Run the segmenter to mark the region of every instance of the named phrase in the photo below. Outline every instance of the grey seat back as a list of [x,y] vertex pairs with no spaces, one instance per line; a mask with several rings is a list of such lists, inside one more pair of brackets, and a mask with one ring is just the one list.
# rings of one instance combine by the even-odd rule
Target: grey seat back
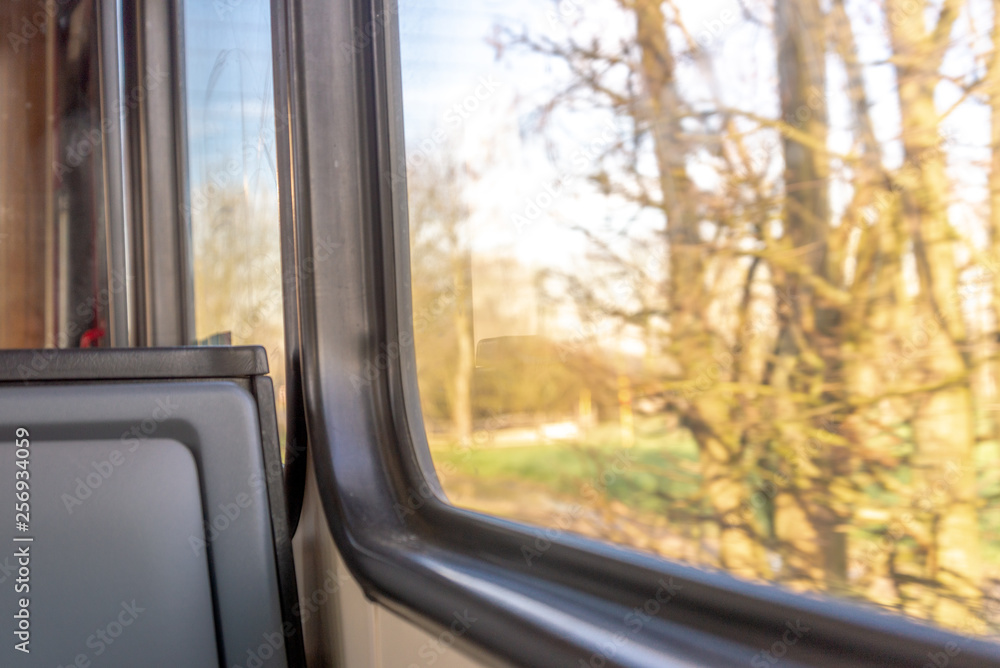
[[8,505],[7,522],[0,526],[0,540],[9,546],[0,553],[0,609],[21,633],[0,645],[0,666],[302,666],[302,644],[285,510],[272,390],[261,348],[208,348],[175,350],[32,351],[0,352],[0,496]]

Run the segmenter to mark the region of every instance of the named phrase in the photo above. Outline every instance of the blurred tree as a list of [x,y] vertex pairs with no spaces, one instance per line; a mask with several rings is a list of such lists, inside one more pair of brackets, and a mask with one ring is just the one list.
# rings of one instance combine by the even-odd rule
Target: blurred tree
[[439,418],[451,418],[454,437],[459,443],[469,445],[473,433],[472,388],[475,358],[472,312],[471,251],[469,228],[470,208],[463,198],[472,174],[465,166],[428,157],[418,168],[408,172],[412,288],[416,354],[423,401],[430,414]]
[[926,2],[887,0],[889,35],[894,53],[905,162],[910,168],[899,173],[903,195],[904,223],[910,235],[919,283],[916,312],[921,322],[932,324],[926,334],[929,340],[913,380],[930,389],[915,396],[914,438],[916,448],[914,466],[918,488],[930,488],[950,464],[960,472],[961,480],[949,485],[930,507],[921,508],[930,535],[925,576],[932,584],[920,592],[920,597],[929,597],[935,618],[947,624],[966,626],[980,603],[980,563],[974,456],[975,422],[971,392],[972,368],[960,292],[960,272],[955,255],[956,232],[948,218],[949,182],[934,92],[942,78],[941,65],[952,41],[952,31],[963,5],[962,0],[945,0],[930,30],[925,23]]
[[284,384],[284,346],[280,249],[278,241],[277,208],[255,203],[238,182],[222,187],[209,183],[191,199],[195,204],[190,212],[194,263],[195,320],[198,339],[204,339],[214,334],[230,332],[233,345],[263,345],[268,353],[271,376],[277,393]]
[[[797,587],[863,590],[866,597],[957,628],[981,630],[983,586],[977,492],[974,378],[984,362],[995,363],[995,353],[974,358],[967,299],[962,296],[962,257],[980,252],[956,227],[942,122],[949,112],[971,100],[974,88],[945,73],[945,56],[956,45],[956,22],[967,3],[888,0],[884,7],[866,7],[878,16],[896,86],[875,91],[867,77],[879,63],[862,63],[856,32],[859,12],[842,0],[776,0],[743,7],[743,21],[769,31],[774,39],[774,115],[759,112],[762,105],[733,106],[719,90],[711,41],[693,37],[675,3],[658,0],[610,0],[593,9],[594,14],[618,12],[635,30],[626,37],[589,33],[581,17],[558,29],[500,27],[494,41],[499,56],[517,49],[558,62],[567,77],[540,106],[540,133],[576,114],[610,117],[619,133],[588,166],[592,191],[662,215],[666,279],[661,295],[602,304],[595,276],[572,290],[583,312],[599,310],[624,323],[648,323],[661,337],[666,362],[649,366],[640,386],[659,389],[664,411],[676,411],[699,446],[703,501],[718,535],[718,564],[739,575],[772,577]],[[986,62],[993,118],[988,231],[995,257],[1000,257],[1000,169],[997,154],[1000,76],[994,55],[978,53],[974,33],[961,47]],[[647,279],[642,268],[580,224],[610,264],[637,283]],[[871,111],[878,102],[898,108],[897,137],[878,139]],[[852,150],[834,151],[830,96],[847,98],[839,113]],[[963,86],[960,102],[943,114],[935,94],[944,81]],[[882,546],[860,559],[859,531],[880,537]],[[1000,286],[994,260],[992,296],[979,302],[998,314]],[[896,167],[882,152],[895,140],[902,147],[903,163]],[[843,72],[843,91],[831,85],[827,70]],[[994,54],[1000,31],[993,25]]]
[[824,585],[828,579],[836,582],[845,580],[846,559],[844,535],[836,530],[841,523],[825,480],[832,473],[846,473],[835,459],[817,452],[799,458],[809,450],[811,421],[800,420],[803,407],[797,396],[815,397],[826,403],[842,396],[838,386],[842,364],[836,330],[840,323],[839,304],[830,302],[829,295],[837,292],[837,283],[832,280],[828,245],[831,229],[829,194],[828,114],[826,100],[825,18],[817,0],[775,0],[775,26],[780,116],[795,132],[785,132],[781,139],[784,173],[783,229],[781,237],[770,242],[778,251],[796,260],[772,264],[774,289],[784,298],[779,314],[780,327],[772,361],[762,381],[776,390],[774,405],[776,428],[774,447],[782,462],[807,460],[785,472],[790,483],[779,490],[774,501],[774,532],[785,556],[785,581],[795,586]]

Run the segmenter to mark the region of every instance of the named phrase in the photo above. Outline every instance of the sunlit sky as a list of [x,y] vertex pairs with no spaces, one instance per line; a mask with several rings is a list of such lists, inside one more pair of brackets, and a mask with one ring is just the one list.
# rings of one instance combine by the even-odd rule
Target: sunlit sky
[[[399,7],[405,126],[410,169],[420,169],[421,161],[451,159],[466,165],[476,175],[467,186],[475,277],[491,256],[515,257],[532,271],[541,267],[587,275],[594,273],[593,246],[579,230],[584,227],[624,253],[633,252],[628,243],[650,240],[663,223],[661,215],[595,194],[584,178],[596,167],[592,160],[578,158],[606,130],[628,131],[600,112],[560,113],[542,130],[536,112],[567,75],[561,63],[514,49],[499,55],[490,40],[500,26],[555,38],[599,36],[606,44],[629,39],[632,29],[615,3],[604,0],[478,0],[403,0]],[[194,190],[226,176],[235,160],[240,166],[238,177],[263,217],[276,220],[269,3],[264,0],[245,0],[232,6],[206,2],[184,2],[190,180]],[[728,106],[770,117],[777,116],[771,2],[764,0],[681,0],[678,4],[688,30],[709,55],[700,62],[684,62],[679,75],[685,98],[695,107],[713,108],[712,92]],[[981,220],[986,171],[973,163],[987,160],[988,117],[984,105],[966,101],[946,121],[956,200],[951,215],[958,229],[978,243],[985,241]],[[901,165],[895,85],[879,2],[848,2],[873,107],[871,113],[889,167]],[[952,34],[960,46],[951,49],[944,68],[959,80],[982,70],[972,52],[983,52],[992,14],[988,1],[974,0]],[[829,56],[827,96],[831,123],[830,147],[835,152],[849,152],[852,139],[843,70],[836,58]],[[698,187],[710,189],[720,176],[710,161],[694,159],[688,167]],[[533,285],[506,285],[512,303],[524,302],[526,312],[536,312]],[[937,90],[938,109],[949,109],[963,94],[957,85],[943,84]],[[537,319],[525,316],[523,331],[489,332],[477,326],[477,336],[536,333]],[[842,184],[832,184],[833,208],[841,207],[849,193]],[[567,313],[561,326],[571,334],[580,322]],[[936,19],[937,6],[930,4],[927,21]],[[972,33],[980,35],[980,43],[968,48]],[[771,169],[776,179],[781,171],[777,160]],[[546,193],[561,185],[554,200]],[[459,115],[454,108],[464,103],[467,109]]]
[[[490,40],[499,25],[561,40],[570,34],[581,40],[598,34],[605,45],[630,38],[632,26],[622,23],[623,12],[612,1],[560,2],[433,0],[405,0],[399,4],[405,120],[411,172],[426,158],[453,157],[474,167],[480,179],[468,188],[468,201],[473,204],[469,224],[474,255],[473,283],[475,292],[477,268],[494,255],[514,256],[525,265],[589,274],[595,269],[588,259],[593,248],[574,227],[585,227],[626,252],[624,238],[644,239],[664,223],[657,213],[640,213],[625,204],[594,194],[583,178],[595,165],[577,169],[569,158],[599,134],[610,118],[597,112],[564,114],[539,133],[533,113],[566,78],[559,62],[511,49],[498,56]],[[724,105],[772,118],[778,116],[771,1],[710,0],[695,2],[682,0],[678,5],[691,36],[701,44],[708,55],[702,61],[683,63],[678,76],[684,96],[695,108],[714,109],[713,92]],[[984,105],[968,100],[952,112],[941,127],[948,136],[955,200],[951,213],[957,229],[980,245],[985,241],[982,222],[988,118]],[[894,76],[880,2],[847,2],[872,107],[871,114],[887,167],[899,167],[902,160]],[[975,1],[953,29],[954,46],[945,63],[945,72],[961,81],[982,70],[973,52],[985,52],[991,13],[988,2]],[[830,149],[835,153],[850,153],[854,141],[843,68],[836,56],[828,55],[827,102],[830,114]],[[458,124],[448,110],[470,97],[483,79],[497,82],[497,90]],[[571,186],[526,226],[523,215],[532,203],[547,202],[542,192],[561,178]],[[697,186],[710,190],[720,177],[711,161],[693,159],[688,168]],[[962,90],[946,82],[937,88],[937,107],[944,112],[961,99]],[[845,181],[831,183],[832,202],[836,215],[850,194]],[[533,287],[508,285],[513,300],[522,299],[529,312]],[[524,331],[481,332],[477,324],[477,336],[534,333],[535,319],[525,316]],[[931,2],[925,17],[929,24],[936,20],[940,4]],[[438,143],[429,139],[437,128],[446,130],[447,140]],[[580,325],[569,314],[562,323],[569,332]],[[775,160],[771,172],[777,180],[781,164]],[[684,36],[672,29],[671,39],[680,43]]]
[[[241,268],[255,277],[235,287],[211,284],[195,271],[196,332],[199,339],[224,331],[232,332],[234,344],[258,344],[266,347],[272,375],[277,381],[278,420],[284,420],[284,357],[280,329],[260,327],[235,315],[236,309],[213,313],[205,319],[205,305],[222,290],[232,290],[225,296],[230,305],[256,305],[254,312],[281,323],[281,286],[278,248],[280,244],[276,170],[274,155],[275,128],[270,19],[270,3],[266,0],[241,0],[237,2],[210,2],[206,0],[188,0],[182,3],[184,26],[184,91],[185,95],[191,236],[196,267],[231,261],[232,257],[256,257],[256,265]],[[233,218],[240,230],[258,230],[258,234],[233,234],[225,251],[230,257],[218,257],[218,244],[206,243],[218,221],[213,219],[213,200],[233,192],[242,192],[243,205]],[[272,243],[272,253],[262,253],[258,245],[263,234]]]
[[[451,157],[470,166],[480,177],[468,187],[468,201],[473,203],[469,224],[473,253],[473,286],[476,338],[539,333],[535,287],[529,272],[511,277],[503,286],[507,304],[522,308],[524,316],[500,331],[491,331],[492,321],[482,313],[494,296],[483,278],[492,256],[515,257],[530,270],[549,268],[566,272],[587,271],[584,258],[593,247],[575,227],[606,228],[609,223],[620,222],[621,214],[610,209],[608,199],[591,193],[584,180],[594,165],[578,158],[589,142],[602,136],[611,117],[574,117],[538,133],[536,109],[551,93],[553,84],[567,79],[559,63],[523,53],[508,52],[500,59],[490,39],[500,25],[513,29],[540,24],[563,30],[584,15],[567,5],[562,12],[554,3],[525,1],[464,3],[453,0],[400,3],[400,22],[405,124],[411,171],[422,158],[441,160]],[[603,29],[606,35],[629,32],[619,14],[609,14]],[[634,234],[641,225],[653,230],[656,217],[641,213],[632,223]],[[572,313],[565,313],[560,326],[570,336],[580,323]],[[445,141],[424,143],[439,128],[447,132]],[[475,109],[457,117],[453,109],[464,102]],[[484,93],[483,81],[493,89],[484,100],[475,100],[476,92]]]
[[184,3],[185,53],[185,90],[186,94],[189,172],[192,188],[197,188],[230,172],[230,161],[237,160],[240,166],[238,177],[246,180],[247,191],[273,200],[276,193],[273,153],[274,140],[273,91],[270,21],[270,3],[266,0],[245,0],[232,3],[189,1]]

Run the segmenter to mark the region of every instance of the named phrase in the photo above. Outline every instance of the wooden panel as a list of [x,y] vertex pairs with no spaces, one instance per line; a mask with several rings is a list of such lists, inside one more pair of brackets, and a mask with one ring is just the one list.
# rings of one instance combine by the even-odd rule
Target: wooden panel
[[0,141],[0,348],[42,347],[45,342],[45,314],[46,200],[51,173],[47,166],[46,111],[47,107],[46,86],[50,77],[46,76],[46,35],[30,23],[41,5],[31,2],[1,2],[0,7],[0,35],[4,36],[0,49]]

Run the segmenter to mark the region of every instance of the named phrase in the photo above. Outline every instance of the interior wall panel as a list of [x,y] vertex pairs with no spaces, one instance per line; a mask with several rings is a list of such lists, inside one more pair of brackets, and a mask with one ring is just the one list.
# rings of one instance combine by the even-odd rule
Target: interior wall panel
[[33,21],[40,5],[26,2],[2,2],[0,6],[0,66],[0,164],[0,348],[41,347],[46,341],[46,272],[48,159],[47,106],[47,35]]

